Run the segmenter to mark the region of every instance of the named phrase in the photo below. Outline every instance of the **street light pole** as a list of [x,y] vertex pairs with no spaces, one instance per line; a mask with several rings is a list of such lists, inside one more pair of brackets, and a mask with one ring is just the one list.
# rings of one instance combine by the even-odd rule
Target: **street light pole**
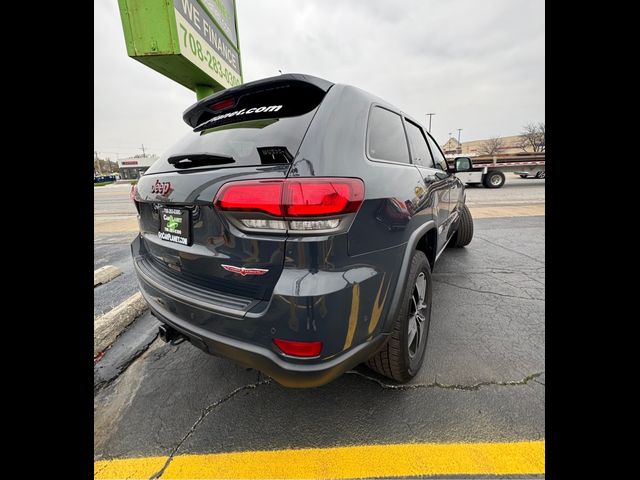
[[431,128],[432,116],[436,114],[434,113],[428,113],[425,115],[429,116],[429,127],[428,131],[431,132]]

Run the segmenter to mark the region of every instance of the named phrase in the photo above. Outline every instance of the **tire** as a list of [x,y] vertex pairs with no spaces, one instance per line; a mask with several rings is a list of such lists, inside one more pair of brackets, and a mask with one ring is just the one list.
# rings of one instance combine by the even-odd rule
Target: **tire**
[[[431,269],[427,258],[423,252],[415,250],[411,262],[405,290],[402,297],[399,311],[394,321],[391,333],[385,346],[367,361],[367,365],[373,370],[382,375],[401,383],[407,382],[417,374],[424,360],[429,329],[432,299],[432,290]],[[419,291],[418,282],[424,286],[423,300],[419,301]],[[414,313],[417,305],[420,313],[417,317]],[[413,340],[409,343],[410,335]]]
[[524,178],[528,178],[528,175],[526,174],[523,174],[519,175],[520,177],[524,179]]
[[538,171],[535,176],[535,178],[540,179],[544,179],[545,177],[545,171]]
[[457,248],[463,247],[469,244],[473,238],[474,228],[472,216],[466,204],[463,204],[460,210],[460,217],[457,230],[454,234],[448,245]]
[[504,185],[505,181],[505,177],[503,173],[499,171],[489,171],[484,178],[483,183],[486,188],[500,188]]

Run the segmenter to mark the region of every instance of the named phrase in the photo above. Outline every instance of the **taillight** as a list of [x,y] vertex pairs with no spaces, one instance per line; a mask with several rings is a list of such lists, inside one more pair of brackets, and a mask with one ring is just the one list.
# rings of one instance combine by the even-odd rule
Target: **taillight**
[[322,347],[322,342],[315,341],[313,342],[307,342],[291,341],[280,339],[273,339],[274,342],[282,352],[288,355],[300,357],[315,357],[320,354]]
[[285,181],[282,201],[286,217],[303,217],[336,215],[357,212],[364,198],[364,185],[362,180],[350,178],[344,179],[324,179],[318,180],[311,178],[305,179],[289,179]]
[[275,216],[282,216],[283,212],[281,203],[282,189],[282,181],[270,181],[244,181],[227,183],[220,190],[214,203],[218,209],[229,211],[262,212]]
[[213,202],[217,209],[228,214],[230,219],[239,227],[246,230],[271,231],[299,233],[313,233],[346,229],[359,209],[364,199],[364,184],[362,180],[355,178],[314,177],[314,178],[270,179],[230,182],[222,186]]

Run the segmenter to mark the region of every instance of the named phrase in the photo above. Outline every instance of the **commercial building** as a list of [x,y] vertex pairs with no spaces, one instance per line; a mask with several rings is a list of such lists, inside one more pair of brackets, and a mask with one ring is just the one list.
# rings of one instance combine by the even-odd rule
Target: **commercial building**
[[[445,154],[477,155],[481,155],[483,151],[482,147],[489,139],[476,140],[467,142],[462,142],[459,144],[455,138],[451,137],[446,143],[441,146]],[[523,136],[519,135],[512,136],[500,137],[501,143],[497,150],[496,154],[511,154],[527,152],[534,152],[530,145],[525,150],[520,146],[523,142]]]
[[137,156],[122,159],[118,159],[119,172],[122,179],[138,179],[159,157],[155,155],[135,155]]

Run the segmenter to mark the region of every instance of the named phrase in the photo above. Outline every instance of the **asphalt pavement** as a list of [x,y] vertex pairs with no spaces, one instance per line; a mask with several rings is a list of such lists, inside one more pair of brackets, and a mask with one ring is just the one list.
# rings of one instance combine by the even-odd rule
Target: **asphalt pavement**
[[[324,387],[305,390],[286,389],[259,372],[207,354],[186,342],[176,345],[165,344],[155,336],[156,321],[148,313],[135,322],[97,364],[94,403],[96,478],[161,475],[165,478],[206,478],[195,466],[200,458],[208,459],[202,468],[221,473],[232,452],[291,451],[345,447],[438,444],[463,445],[512,445],[525,448],[524,458],[540,447],[544,458],[544,332],[544,215],[476,218],[474,240],[464,249],[446,249],[434,268],[433,310],[425,363],[417,377],[407,385],[398,385],[361,365]],[[96,290],[98,298],[106,292],[116,297],[136,290],[128,258],[131,232],[113,232],[117,225],[96,233],[96,268],[108,263],[123,268],[123,275]],[[522,198],[527,206],[544,205],[544,180],[507,179],[504,189],[469,188],[466,195],[470,206],[517,206]],[[323,465],[307,470],[305,478],[347,478]],[[402,476],[411,473],[429,474],[429,469],[395,470],[375,470],[376,476]],[[103,205],[99,206],[96,223],[105,225],[115,216]],[[256,459],[252,456],[232,459],[235,472]],[[461,470],[433,470],[438,474],[469,472],[460,466]],[[136,459],[134,475],[126,459]],[[107,203],[111,197],[103,191],[100,203]],[[475,471],[500,474],[500,468]],[[537,473],[533,470],[503,470],[508,472]],[[365,464],[385,456],[380,451]],[[116,469],[110,459],[124,459]],[[452,464],[454,454],[448,455],[443,464]],[[97,291],[113,283],[112,291]],[[292,466],[293,476],[304,476]],[[215,463],[203,454],[215,454]],[[477,458],[467,452],[462,458]],[[358,456],[373,454],[356,451]]]

